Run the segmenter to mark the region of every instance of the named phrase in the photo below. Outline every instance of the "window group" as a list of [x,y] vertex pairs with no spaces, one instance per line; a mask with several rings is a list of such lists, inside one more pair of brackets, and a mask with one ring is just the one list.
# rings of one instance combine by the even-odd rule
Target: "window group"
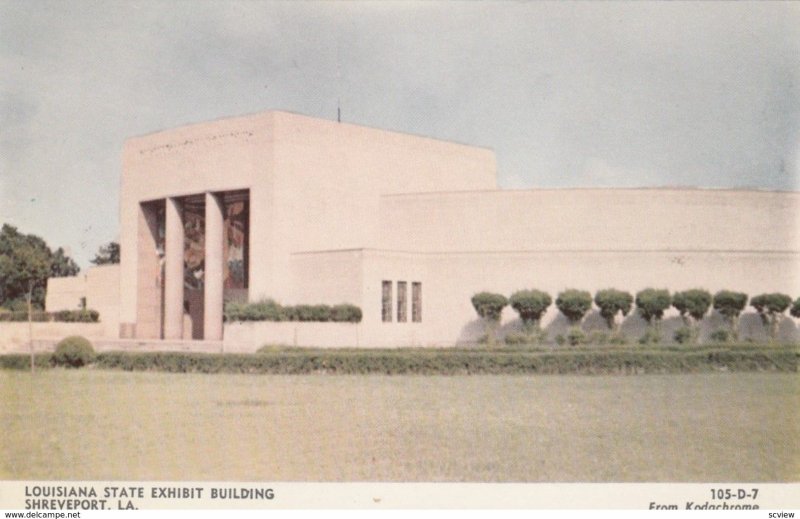
[[[408,322],[408,281],[398,281],[395,283],[389,280],[382,280],[382,322],[393,322],[396,318],[396,322]],[[411,322],[421,322],[422,315],[421,306],[422,301],[421,288],[421,282],[411,282]],[[396,284],[396,315],[393,311],[393,284]]]

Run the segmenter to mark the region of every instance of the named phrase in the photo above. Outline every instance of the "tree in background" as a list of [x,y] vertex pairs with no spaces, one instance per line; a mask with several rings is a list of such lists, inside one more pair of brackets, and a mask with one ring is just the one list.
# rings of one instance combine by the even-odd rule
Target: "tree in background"
[[778,327],[781,318],[792,303],[791,297],[785,294],[779,293],[768,293],[755,296],[751,299],[750,304],[759,314],[764,325],[768,327],[769,331],[770,341],[773,343],[777,335]]
[[631,309],[633,302],[633,297],[630,293],[614,289],[605,289],[597,292],[595,296],[594,301],[600,311],[600,315],[605,319],[608,326],[612,333],[617,333],[618,329],[616,321],[616,317],[620,312],[623,317],[627,316]]
[[699,323],[707,313],[711,306],[712,300],[712,295],[707,290],[701,289],[690,289],[673,294],[672,301],[672,306],[678,310],[684,322],[684,324],[691,332],[689,338],[692,342],[696,342],[699,335]]
[[526,334],[530,335],[539,330],[539,325],[540,319],[552,302],[552,298],[548,293],[534,289],[518,291],[512,294],[509,300],[510,306],[518,313],[523,324],[523,329]]
[[59,247],[52,255],[50,273],[50,277],[63,277],[74,276],[78,274],[80,270],[79,266],[74,261],[74,260],[66,255],[63,248]]
[[714,295],[713,302],[713,308],[718,312],[729,322],[734,340],[738,340],[738,320],[739,316],[746,306],[748,299],[748,294],[726,290],[721,290]]
[[500,294],[486,292],[482,292],[474,295],[471,299],[472,304],[478,315],[485,321],[487,340],[489,345],[493,346],[496,340],[495,335],[497,327],[498,329],[503,308],[508,304],[508,299],[504,296]]
[[47,278],[74,275],[79,272],[79,268],[72,259],[65,255],[62,248],[53,253],[41,237],[20,233],[15,226],[4,224],[0,233],[0,306],[11,309],[22,310],[27,307],[28,297],[32,306],[41,309],[44,305]]
[[93,259],[89,261],[95,265],[117,264],[120,263],[120,247],[118,243],[112,241],[105,245],[101,246]]

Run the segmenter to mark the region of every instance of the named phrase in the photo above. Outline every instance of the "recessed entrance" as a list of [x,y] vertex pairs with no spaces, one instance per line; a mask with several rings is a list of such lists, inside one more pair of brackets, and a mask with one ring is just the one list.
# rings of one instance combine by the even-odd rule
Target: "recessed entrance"
[[139,268],[138,273],[137,338],[217,340],[222,338],[223,305],[225,301],[246,301],[248,296],[249,260],[249,190],[241,190],[218,193],[206,193],[141,203],[138,251]]

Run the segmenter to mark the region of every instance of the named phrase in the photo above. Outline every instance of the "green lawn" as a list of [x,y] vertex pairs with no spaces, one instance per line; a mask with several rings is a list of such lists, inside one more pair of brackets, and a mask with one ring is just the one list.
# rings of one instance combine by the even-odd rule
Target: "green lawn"
[[800,378],[797,374],[745,373],[625,376],[329,376],[212,375],[55,369],[34,374],[0,369],[0,475],[1,479],[353,481],[799,481],[800,475]]

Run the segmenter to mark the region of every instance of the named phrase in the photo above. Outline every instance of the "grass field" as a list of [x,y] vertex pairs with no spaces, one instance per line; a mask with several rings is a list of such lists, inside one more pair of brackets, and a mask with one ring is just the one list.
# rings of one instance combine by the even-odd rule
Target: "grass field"
[[528,481],[579,482],[676,481],[799,481],[800,473],[800,378],[797,374],[734,373],[628,376],[276,376],[179,374],[57,369],[35,374],[0,369],[0,475],[1,479],[351,481]]

